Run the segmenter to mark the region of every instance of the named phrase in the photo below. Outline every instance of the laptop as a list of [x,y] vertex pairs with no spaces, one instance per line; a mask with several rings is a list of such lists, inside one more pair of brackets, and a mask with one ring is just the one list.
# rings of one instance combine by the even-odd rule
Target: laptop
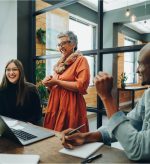
[[48,129],[43,128],[32,124],[10,118],[6,117],[0,115],[0,135],[12,140],[22,145],[26,145],[31,144],[33,143],[49,137],[54,136],[54,133]]

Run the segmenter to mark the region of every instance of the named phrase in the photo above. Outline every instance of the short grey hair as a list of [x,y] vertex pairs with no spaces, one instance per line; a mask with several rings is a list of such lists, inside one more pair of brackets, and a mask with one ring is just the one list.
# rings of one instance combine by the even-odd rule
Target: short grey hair
[[72,42],[70,43],[74,43],[76,46],[74,50],[77,50],[78,40],[77,35],[75,34],[71,31],[65,31],[67,32],[62,32],[57,35],[57,38],[67,37],[66,36],[70,38],[68,39]]

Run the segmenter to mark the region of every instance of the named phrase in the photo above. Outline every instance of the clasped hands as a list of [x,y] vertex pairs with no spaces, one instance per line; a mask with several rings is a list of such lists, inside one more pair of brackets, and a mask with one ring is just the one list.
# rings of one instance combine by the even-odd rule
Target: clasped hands
[[50,87],[57,84],[57,80],[52,76],[47,76],[42,80],[42,84],[47,87]]

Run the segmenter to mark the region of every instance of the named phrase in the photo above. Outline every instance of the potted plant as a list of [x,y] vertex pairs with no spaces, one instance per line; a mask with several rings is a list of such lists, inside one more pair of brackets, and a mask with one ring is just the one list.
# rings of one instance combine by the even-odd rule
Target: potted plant
[[44,79],[44,78],[46,75],[45,69],[46,65],[45,67],[45,62],[43,61],[40,61],[36,62],[36,71],[35,69],[36,77],[36,83],[40,96],[41,101],[43,101],[47,99],[48,99],[48,94],[47,90],[43,84],[42,84],[41,80]]
[[46,44],[46,31],[41,28],[39,28],[36,32],[37,37],[40,43],[44,45]]
[[126,82],[128,78],[125,72],[122,72],[120,76],[121,86],[121,88],[125,88],[126,87],[126,83],[124,82]]
[[36,34],[40,44],[42,45],[42,55],[45,55],[45,51],[46,39],[46,31],[44,29],[40,28],[36,31]]

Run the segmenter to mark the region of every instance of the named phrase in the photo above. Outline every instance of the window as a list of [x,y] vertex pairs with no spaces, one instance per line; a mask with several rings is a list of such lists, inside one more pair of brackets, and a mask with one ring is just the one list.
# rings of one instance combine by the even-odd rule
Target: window
[[[94,42],[94,33],[96,33],[95,28],[97,27],[84,20],[84,21],[78,18],[73,17],[71,16],[69,20],[69,30],[73,31],[77,36],[78,38],[78,50],[82,51],[87,50],[91,50],[95,48],[96,47],[95,42],[96,44],[96,38]],[[95,74],[95,57],[93,56],[84,56],[87,58],[90,68],[90,85],[94,85],[93,82],[93,81]]]
[[[70,16],[69,23],[69,30],[73,31],[78,37],[78,49],[82,51],[85,50],[89,50],[93,49],[94,45],[93,47],[93,26],[87,23],[75,18],[71,17]],[[86,39],[86,43],[85,45],[85,41]]]
[[[124,53],[124,72],[127,74],[128,78],[126,83],[135,83],[137,82],[136,69],[137,65],[136,63],[137,59],[137,55],[136,52],[128,52]],[[136,44],[134,43],[136,42],[127,38],[125,38],[125,46],[128,46]]]
[[89,83],[90,86],[95,84],[93,82],[95,75],[95,56],[85,56],[88,62],[90,69],[90,85]]

